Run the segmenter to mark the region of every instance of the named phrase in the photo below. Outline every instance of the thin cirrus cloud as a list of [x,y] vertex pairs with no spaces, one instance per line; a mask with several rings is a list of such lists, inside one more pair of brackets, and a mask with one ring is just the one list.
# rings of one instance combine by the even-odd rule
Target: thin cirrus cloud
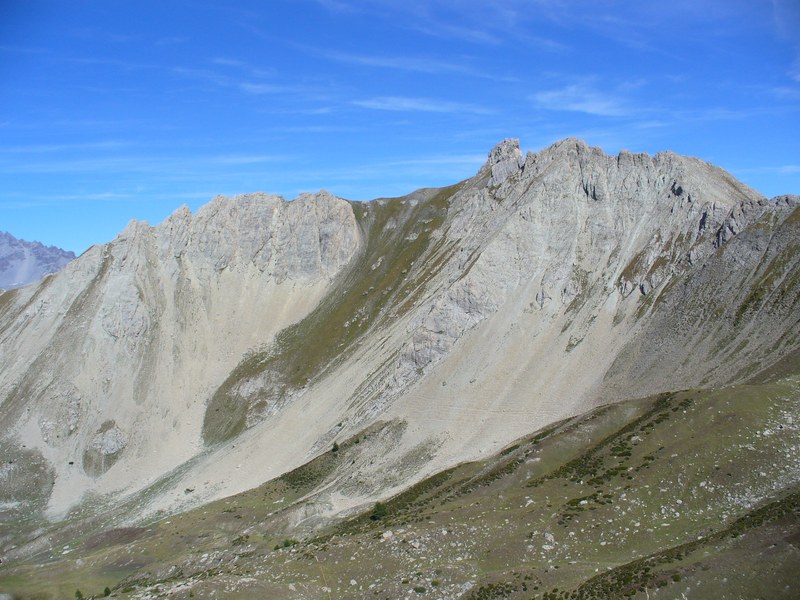
[[89,150],[105,150],[122,148],[132,146],[132,142],[121,140],[104,140],[106,141],[71,143],[47,144],[29,144],[5,147],[0,149],[0,155],[35,154],[81,152]]
[[258,164],[283,161],[287,160],[288,157],[284,156],[268,155],[232,155],[228,156],[221,156],[212,158],[210,162],[226,165],[239,165]]
[[215,59],[211,61],[216,65],[230,67],[234,66],[247,69],[249,73],[247,77],[236,77],[211,69],[200,69],[181,67],[174,67],[170,70],[175,74],[188,79],[209,83],[219,88],[233,89],[249,95],[306,94],[312,94],[318,91],[311,87],[298,85],[272,82],[262,80],[269,74],[264,71],[253,69],[244,63],[228,59]]
[[221,167],[256,165],[290,160],[292,157],[284,155],[238,154],[236,155],[225,155],[173,157],[160,157],[135,155],[115,156],[90,156],[79,159],[55,159],[21,163],[9,160],[0,160],[0,173],[37,173],[41,174],[56,173],[79,173],[100,171],[122,173],[146,173],[172,175],[179,173],[195,176],[210,169]]
[[249,95],[291,95],[303,100],[316,100],[325,97],[327,89],[304,85],[245,81],[235,83],[237,89]]
[[743,168],[737,169],[737,172],[741,174],[762,174],[785,175],[791,175],[800,174],[800,165],[791,164],[787,165],[749,168]]
[[502,39],[495,35],[484,30],[450,24],[438,23],[436,27],[418,26],[415,29],[421,33],[431,36],[447,39],[454,39],[473,43],[497,45],[502,44]]
[[491,111],[483,107],[471,104],[426,98],[389,96],[382,96],[352,102],[353,105],[372,110],[404,112],[460,113],[483,114],[490,114]]
[[602,92],[586,84],[571,84],[563,87],[537,92],[530,97],[537,107],[548,110],[559,111],[579,112],[595,116],[608,117],[627,117],[632,116],[637,112],[628,102],[618,96]]
[[432,74],[449,72],[484,77],[489,77],[488,75],[471,67],[454,62],[434,59],[426,57],[390,56],[385,56],[354,54],[345,52],[319,51],[317,53],[327,59],[342,63],[372,67],[393,69]]

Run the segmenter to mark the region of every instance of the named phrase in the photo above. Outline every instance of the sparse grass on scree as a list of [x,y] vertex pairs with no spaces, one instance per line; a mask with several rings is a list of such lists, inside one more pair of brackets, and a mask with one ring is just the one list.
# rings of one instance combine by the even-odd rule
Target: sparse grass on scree
[[555,424],[512,445],[486,461],[463,464],[429,478],[381,504],[365,506],[362,513],[301,536],[285,518],[294,507],[313,500],[313,494],[369,445],[356,436],[302,467],[253,490],[136,530],[134,539],[103,538],[92,543],[74,533],[69,555],[40,555],[0,570],[0,590],[43,598],[67,597],[79,586],[85,595],[99,595],[107,584],[115,597],[209,597],[212,593],[230,598],[275,597],[308,598],[552,598],[699,598],[790,598],[797,590],[796,574],[800,564],[800,450],[797,443],[800,412],[800,378],[793,377],[713,391],[691,390],[607,406]]
[[237,395],[236,388],[241,382],[268,374],[271,395],[265,402],[280,402],[324,373],[326,369],[347,354],[346,350],[356,344],[362,335],[380,321],[379,316],[388,312],[403,313],[423,293],[427,282],[444,263],[443,237],[435,242],[430,235],[444,224],[450,198],[460,189],[460,184],[425,193],[414,205],[407,197],[352,204],[367,245],[340,277],[335,287],[315,310],[298,323],[280,332],[272,346],[243,360],[213,395],[206,412],[202,436],[208,445],[227,441],[243,431],[252,402]]

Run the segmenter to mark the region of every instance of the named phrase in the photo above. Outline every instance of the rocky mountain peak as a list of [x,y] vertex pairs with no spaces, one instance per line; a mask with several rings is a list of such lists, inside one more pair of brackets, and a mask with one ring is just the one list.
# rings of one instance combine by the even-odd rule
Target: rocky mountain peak
[[10,289],[26,285],[39,280],[49,274],[56,272],[69,262],[75,258],[75,253],[52,246],[46,246],[37,241],[31,242],[21,240],[6,232],[0,232],[0,289]]
[[495,165],[503,161],[511,159],[517,159],[523,155],[520,149],[519,139],[513,138],[507,138],[498,143],[496,146],[491,149],[488,155],[487,165],[490,167]]
[[518,139],[509,138],[502,141],[498,144],[489,152],[487,160],[479,172],[478,176],[490,175],[489,186],[497,186],[501,184],[513,173],[521,169],[525,163],[525,158],[521,152]]

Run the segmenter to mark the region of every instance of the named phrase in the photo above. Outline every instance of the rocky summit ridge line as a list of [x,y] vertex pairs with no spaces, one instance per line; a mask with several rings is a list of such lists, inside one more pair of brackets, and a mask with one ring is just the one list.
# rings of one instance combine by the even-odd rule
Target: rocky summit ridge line
[[10,458],[1,468],[0,515],[38,527],[46,519],[61,519],[81,511],[112,514],[114,507],[127,506],[119,524],[183,510],[257,486],[303,464],[359,432],[377,430],[375,443],[287,518],[298,527],[311,527],[404,489],[421,478],[464,461],[478,459],[547,424],[605,404],[688,387],[718,387],[747,381],[796,357],[800,342],[800,199],[796,195],[767,199],[707,162],[670,153],[610,155],[569,138],[537,153],[523,155],[516,140],[501,141],[475,176],[448,188],[420,190],[404,197],[355,204],[322,191],[289,201],[265,194],[219,197],[193,214],[184,206],[156,227],[133,221],[112,243],[97,246],[39,284],[0,294],[0,454]]
[[58,271],[70,261],[75,258],[75,253],[52,246],[45,246],[39,242],[29,242],[18,239],[9,233],[0,231],[0,289],[11,289],[32,283],[47,275]]

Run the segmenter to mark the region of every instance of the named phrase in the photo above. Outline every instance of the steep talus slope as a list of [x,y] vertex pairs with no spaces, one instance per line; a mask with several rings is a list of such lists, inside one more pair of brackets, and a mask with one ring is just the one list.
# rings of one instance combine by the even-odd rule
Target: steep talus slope
[[[313,309],[341,268],[359,251],[361,236],[349,204],[323,193],[289,202],[263,195],[216,199],[193,216],[184,207],[155,229],[134,221],[112,244],[92,248],[63,272],[36,286],[3,295],[0,347],[3,353],[0,417],[7,426],[2,444],[32,448],[45,457],[55,472],[55,488],[48,504],[52,514],[60,514],[90,490],[138,489],[198,453],[202,417],[208,396],[253,345],[263,342]],[[26,468],[24,461],[15,462],[8,477],[23,478]],[[26,509],[23,498],[12,497],[3,506]]]
[[777,198],[773,204],[778,210],[769,210],[764,202],[748,207],[760,216],[755,223],[719,247],[699,268],[670,280],[660,293],[652,294],[642,302],[639,312],[642,325],[637,330],[637,335],[626,344],[606,376],[605,386],[623,396],[627,395],[628,383],[634,375],[646,382],[639,391],[649,392],[674,386],[674,381],[691,381],[694,385],[717,386],[728,383],[745,381],[774,363],[776,358],[797,353],[800,333],[800,209],[795,198]]
[[[216,200],[193,215],[182,209],[156,228],[134,223],[111,244],[92,249],[63,272],[36,286],[0,296],[0,348],[6,361],[0,380],[0,418],[11,425],[1,442],[9,452],[28,452],[13,467],[38,484],[37,503],[48,502],[51,515],[59,515],[83,497],[124,499],[127,520],[188,508],[258,486],[323,454],[332,446],[386,422],[381,444],[307,491],[303,503],[286,511],[286,522],[319,527],[332,516],[405,488],[426,475],[488,454],[521,435],[600,404],[672,390],[740,382],[798,350],[798,197],[766,199],[708,163],[670,153],[610,156],[573,138],[524,157],[515,141],[501,142],[475,177],[451,187],[365,203],[350,203],[322,193],[288,202],[262,195]],[[21,497],[10,495],[3,510],[20,510]]]

